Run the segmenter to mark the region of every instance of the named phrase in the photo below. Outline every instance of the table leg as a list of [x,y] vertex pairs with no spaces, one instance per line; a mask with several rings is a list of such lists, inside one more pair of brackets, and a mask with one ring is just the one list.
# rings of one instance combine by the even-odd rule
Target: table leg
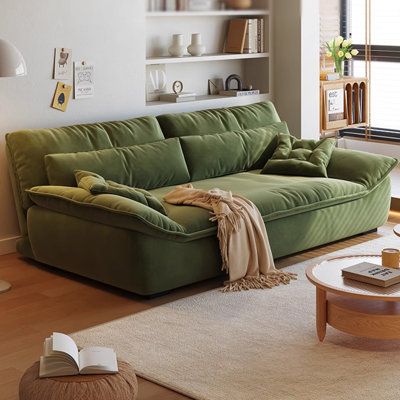
[[324,339],[326,334],[327,312],[326,292],[318,287],[316,289],[316,323],[317,335],[321,343]]

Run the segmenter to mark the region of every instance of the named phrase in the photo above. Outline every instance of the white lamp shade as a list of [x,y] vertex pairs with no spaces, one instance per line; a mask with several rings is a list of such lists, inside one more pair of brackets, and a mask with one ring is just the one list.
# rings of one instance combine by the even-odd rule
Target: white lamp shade
[[27,74],[27,69],[24,58],[18,49],[12,44],[6,40],[0,39],[0,77],[10,77],[23,76]]

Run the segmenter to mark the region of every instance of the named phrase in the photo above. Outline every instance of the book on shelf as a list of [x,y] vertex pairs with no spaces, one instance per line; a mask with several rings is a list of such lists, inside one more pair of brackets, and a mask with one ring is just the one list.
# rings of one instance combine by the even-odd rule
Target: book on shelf
[[395,269],[383,267],[383,266],[366,262],[364,262],[342,269],[342,276],[346,278],[370,284],[381,287],[388,287],[398,283],[400,283],[400,269]]
[[217,0],[147,0],[147,8],[148,12],[167,11],[208,11],[221,9],[221,3]]
[[265,44],[264,46],[265,40],[264,35],[265,29],[265,25],[264,18],[260,18],[258,19],[257,20],[257,49],[259,53],[263,53],[265,50]]
[[169,102],[173,102],[178,103],[192,101],[196,100],[196,93],[188,92],[183,92],[179,93],[173,93],[161,94],[160,97],[160,101]]
[[264,18],[239,18],[237,19],[233,19],[229,22],[229,26],[224,49],[225,53],[241,53],[248,54],[261,53],[265,51],[264,42]]
[[257,45],[257,20],[255,19],[248,19],[248,23],[246,32],[244,50],[243,48],[243,53],[249,54],[256,53],[258,52]]
[[247,96],[256,95],[260,94],[260,90],[224,90],[219,92],[219,94],[223,96],[240,97]]
[[233,19],[229,21],[228,33],[227,34],[225,46],[225,53],[243,53],[245,45],[247,29],[248,29],[248,24],[249,20],[244,18],[239,18],[237,19]]
[[96,374],[112,374],[118,372],[118,367],[116,354],[113,349],[104,347],[86,347],[80,350],[72,338],[62,333],[54,332],[50,337],[45,339],[44,346],[43,356],[40,357],[40,364],[39,375],[41,378],[50,377]]

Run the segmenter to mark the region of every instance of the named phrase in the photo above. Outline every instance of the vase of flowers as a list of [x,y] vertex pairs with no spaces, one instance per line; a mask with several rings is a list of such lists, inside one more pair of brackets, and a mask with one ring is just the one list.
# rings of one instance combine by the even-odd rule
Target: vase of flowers
[[336,74],[337,72],[342,78],[344,74],[344,61],[352,59],[354,56],[358,55],[359,51],[353,48],[351,39],[345,39],[341,36],[337,36],[337,37],[326,43],[327,52],[326,53],[326,57],[333,58],[335,66]]

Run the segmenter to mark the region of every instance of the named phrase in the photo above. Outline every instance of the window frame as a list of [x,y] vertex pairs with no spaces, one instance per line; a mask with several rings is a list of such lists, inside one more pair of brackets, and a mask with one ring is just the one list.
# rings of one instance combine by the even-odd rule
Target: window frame
[[[400,63],[400,46],[378,45],[370,45],[370,53],[371,61],[382,62],[391,62]],[[351,34],[350,29],[351,12],[350,3],[353,0],[340,0],[340,14],[340,35],[346,38]],[[371,139],[381,140],[400,143],[400,130],[372,127],[368,131],[368,138]],[[359,137],[367,137],[365,128],[353,128],[351,129],[344,129],[340,131],[340,136]],[[365,60],[365,44],[354,43],[352,47],[359,51],[358,55],[353,57],[353,59],[362,61]],[[345,75],[352,75],[352,61],[345,61]]]

